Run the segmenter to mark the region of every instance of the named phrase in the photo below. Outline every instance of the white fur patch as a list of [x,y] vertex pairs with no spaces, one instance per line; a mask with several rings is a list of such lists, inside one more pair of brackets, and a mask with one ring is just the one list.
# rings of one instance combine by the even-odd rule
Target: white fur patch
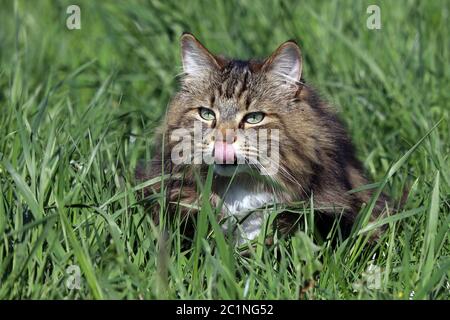
[[229,216],[227,220],[223,225],[224,232],[227,232],[231,228],[235,230],[233,235],[239,245],[245,243],[246,241],[255,239],[259,234],[263,225],[264,219],[264,215],[263,210],[251,211],[260,208],[264,208],[267,204],[274,203],[274,195],[271,193],[263,191],[257,191],[250,186],[245,186],[238,184],[233,184],[224,197],[224,205],[226,212]]

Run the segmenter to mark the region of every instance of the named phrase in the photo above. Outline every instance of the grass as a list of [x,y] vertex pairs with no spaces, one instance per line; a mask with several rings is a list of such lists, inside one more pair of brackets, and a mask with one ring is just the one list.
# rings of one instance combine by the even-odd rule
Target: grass
[[[381,8],[382,30],[368,30],[366,8],[374,1],[197,1],[187,3],[178,1],[80,1],[82,29],[70,31],[65,27],[66,9],[73,1],[3,1],[0,19],[0,299],[162,299],[300,299],[449,299],[450,285],[450,205],[449,48],[449,1],[375,1]],[[180,234],[175,231],[167,234],[153,224],[133,193],[157,181],[135,182],[133,172],[139,159],[150,159],[155,129],[164,115],[166,104],[177,87],[177,75],[180,71],[178,37],[184,30],[193,32],[213,51],[244,58],[267,55],[282,42],[291,38],[297,39],[302,47],[306,80],[319,88],[324,96],[337,107],[353,138],[360,158],[373,182],[396,200],[409,188],[408,198],[397,214],[371,224],[364,220],[364,213],[370,213],[370,204],[364,209],[351,237],[332,246],[329,239],[321,240],[314,232],[314,208],[291,208],[296,212],[304,211],[305,228],[290,240],[278,239],[270,249],[257,245],[246,259],[224,239],[214,218],[214,209],[204,203],[198,219],[198,232],[191,250],[182,250]],[[367,234],[382,223],[388,227],[377,245],[367,245]],[[74,275],[67,270],[72,265],[80,267],[80,289],[68,289]],[[277,210],[268,210],[267,230]]]

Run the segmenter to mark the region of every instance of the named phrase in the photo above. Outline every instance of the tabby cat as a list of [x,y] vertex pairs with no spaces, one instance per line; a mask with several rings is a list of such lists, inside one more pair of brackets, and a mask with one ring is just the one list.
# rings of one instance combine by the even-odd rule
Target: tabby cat
[[[321,99],[311,86],[306,84],[302,76],[302,59],[299,47],[293,40],[282,44],[267,59],[246,61],[230,59],[211,54],[192,34],[184,33],[181,38],[181,51],[183,70],[180,89],[170,102],[165,122],[160,129],[156,153],[150,166],[137,168],[137,177],[141,180],[151,179],[162,174],[169,174],[170,178],[165,184],[169,216],[182,218],[187,224],[186,234],[192,234],[196,211],[200,202],[199,182],[203,181],[209,167],[205,161],[191,161],[197,154],[210,155],[214,172],[210,202],[214,208],[219,208],[218,220],[226,231],[233,227],[231,233],[239,243],[254,239],[260,232],[264,219],[264,208],[281,203],[287,204],[300,201],[314,204],[318,222],[333,220],[340,216],[343,231],[351,227],[362,205],[368,202],[371,195],[370,191],[348,192],[368,183],[363,174],[361,165],[355,156],[354,148],[344,127],[331,107]],[[257,156],[259,143],[242,143],[242,135],[251,130],[258,133],[265,130],[268,143],[276,142],[278,156],[275,160]],[[181,157],[184,161],[174,161],[174,151],[182,138],[193,138],[195,151]],[[288,233],[296,227],[297,216],[287,212],[280,215],[276,224],[280,232]],[[378,200],[372,214],[372,218],[379,216],[384,210],[386,198],[382,195]],[[194,139],[196,123],[202,135],[200,142]],[[152,205],[154,218],[158,221],[159,209]],[[145,191],[147,195],[160,190],[154,186]],[[275,170],[268,172],[267,166],[275,163]]]

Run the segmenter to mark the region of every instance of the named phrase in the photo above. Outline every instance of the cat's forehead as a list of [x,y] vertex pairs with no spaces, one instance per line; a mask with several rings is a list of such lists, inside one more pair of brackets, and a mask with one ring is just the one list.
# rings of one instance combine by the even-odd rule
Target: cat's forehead
[[213,87],[214,96],[213,101],[214,106],[220,111],[223,117],[232,116],[241,111],[248,109],[253,99],[256,97],[258,89],[258,82],[260,82],[260,74],[254,69],[254,64],[250,61],[233,60],[229,62],[227,66],[217,75],[218,81],[214,82]]
[[227,66],[220,71],[219,76],[219,84],[218,90],[221,97],[229,98],[233,97],[238,97],[246,90],[248,90],[255,75],[251,70],[249,62],[247,61],[234,60],[229,62]]
[[226,121],[230,120],[234,120],[236,114],[240,112],[243,108],[243,106],[237,101],[232,98],[228,99],[222,98],[224,99],[221,99],[215,103],[214,107],[219,110],[221,120]]

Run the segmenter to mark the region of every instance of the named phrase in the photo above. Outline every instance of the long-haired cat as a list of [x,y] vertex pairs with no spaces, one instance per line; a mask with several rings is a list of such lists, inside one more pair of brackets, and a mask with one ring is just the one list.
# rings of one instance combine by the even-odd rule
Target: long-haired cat
[[[214,172],[210,200],[213,208],[220,207],[219,221],[228,220],[222,225],[226,231],[230,225],[234,226],[234,234],[239,243],[256,238],[263,224],[264,208],[278,203],[313,202],[319,222],[340,217],[343,230],[351,227],[362,205],[368,202],[371,195],[369,191],[353,192],[349,191],[367,184],[352,144],[344,127],[330,106],[319,98],[317,94],[302,78],[302,59],[299,47],[294,41],[288,41],[279,46],[269,57],[263,60],[235,60],[212,54],[191,34],[184,33],[181,38],[183,73],[180,88],[169,105],[165,122],[160,131],[156,154],[149,168],[137,170],[137,176],[140,180],[153,178],[163,173],[172,176],[165,184],[169,215],[179,217],[189,224],[195,217],[201,195],[197,177],[204,177],[210,165],[201,157],[194,160],[199,155],[209,156]],[[276,159],[259,152],[260,143],[244,143],[244,135],[250,131],[257,133],[265,132],[266,145],[276,144]],[[289,232],[295,226],[298,217],[289,213],[280,214],[277,224],[281,232]],[[180,139],[187,139],[189,146],[181,157],[182,161],[174,161],[174,151],[180,144]],[[387,199],[381,194],[372,213],[372,218],[381,215]],[[195,123],[201,134],[200,140],[195,138]],[[159,186],[154,186],[145,193],[159,192]],[[160,210],[153,208],[153,213],[156,221]],[[187,233],[194,232],[190,223]]]

